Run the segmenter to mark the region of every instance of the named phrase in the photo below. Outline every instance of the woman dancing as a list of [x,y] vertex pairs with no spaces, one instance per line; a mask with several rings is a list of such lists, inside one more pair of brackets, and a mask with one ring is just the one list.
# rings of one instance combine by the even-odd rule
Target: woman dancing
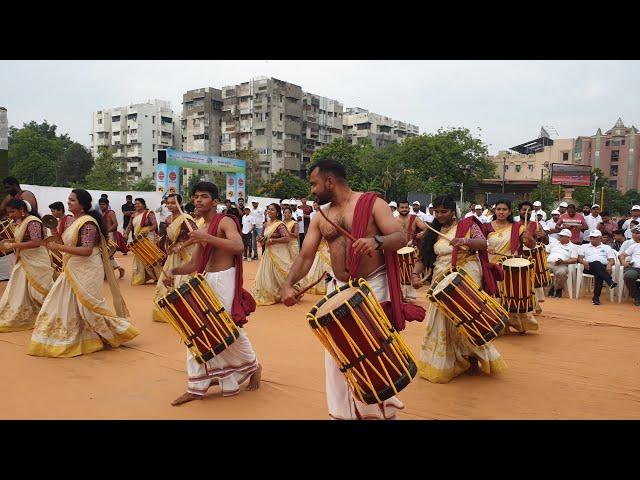
[[293,219],[293,215],[291,207],[284,207],[282,210],[283,217],[283,221],[289,233],[290,239],[289,246],[291,253],[291,258],[294,259],[299,255],[299,222],[295,219]]
[[[28,351],[29,355],[55,357],[71,357],[94,352],[105,348],[105,344],[116,347],[138,335],[138,329],[130,323],[126,306],[120,292],[109,258],[105,240],[107,232],[99,214],[92,209],[92,197],[85,189],[74,189],[68,199],[68,207],[73,216],[68,218],[66,228],[62,237],[63,245],[53,242],[47,245],[51,250],[63,253],[63,271],[53,285],[37,318]],[[103,281],[105,273],[110,287],[115,312],[110,309],[104,300]]]
[[[435,219],[430,226],[445,235],[446,239],[430,230],[423,238],[422,255],[414,267],[412,278],[414,289],[421,286],[418,276],[426,270],[435,278],[453,266],[454,248],[457,251],[456,265],[464,270],[480,285],[491,282],[495,290],[495,282],[487,277],[483,283],[483,275],[490,276],[486,255],[487,241],[483,234],[480,224],[475,222],[472,217],[459,221],[456,212],[455,200],[450,196],[440,196],[433,201]],[[473,366],[472,374],[479,368],[486,374],[497,374],[505,369],[506,365],[499,352],[491,343],[478,347],[471,345],[456,328],[453,322],[438,309],[433,302],[429,306],[426,329],[421,351],[419,366],[419,372],[422,377],[433,383],[447,383]],[[485,251],[482,265],[476,253]],[[464,245],[466,249],[455,248]]]
[[40,246],[43,238],[43,228],[41,220],[36,216],[37,212],[28,213],[27,203],[22,200],[11,199],[6,206],[8,216],[13,222],[15,227],[14,241],[5,244],[7,250],[15,250],[16,260],[8,283],[0,300],[0,332],[19,331],[33,328],[36,318],[47,295],[53,283],[53,269],[47,248]]
[[265,224],[264,236],[259,238],[260,243],[264,246],[264,252],[254,282],[252,294],[258,305],[270,305],[280,302],[280,288],[286,279],[293,262],[290,246],[290,233],[282,221],[281,210],[279,204],[273,203],[266,208],[268,220]]

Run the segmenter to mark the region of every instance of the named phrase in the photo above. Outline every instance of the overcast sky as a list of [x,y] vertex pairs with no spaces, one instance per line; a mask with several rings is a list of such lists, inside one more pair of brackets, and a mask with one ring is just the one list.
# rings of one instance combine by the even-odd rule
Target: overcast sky
[[186,90],[209,86],[217,88],[243,82],[257,76],[272,76],[301,86],[303,90],[339,100],[347,107],[359,107],[418,125],[421,133],[435,132],[439,127],[462,126],[480,134],[492,154],[536,137],[542,125],[553,127],[562,138],[594,134],[598,127],[607,130],[621,116],[626,125],[640,126],[640,61],[285,61],[238,61],[0,61],[0,105],[8,108],[9,125],[22,126],[22,122],[46,120],[59,126],[58,131],[85,145],[90,144],[91,112],[159,98],[170,101],[174,110],[180,111],[182,95]]

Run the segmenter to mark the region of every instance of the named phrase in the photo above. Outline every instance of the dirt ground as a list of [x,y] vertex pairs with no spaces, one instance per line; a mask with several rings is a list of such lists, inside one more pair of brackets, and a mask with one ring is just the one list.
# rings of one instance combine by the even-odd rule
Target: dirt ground
[[[246,330],[263,367],[262,382],[259,390],[224,399],[215,386],[204,399],[173,408],[169,403],[186,390],[185,349],[172,327],[150,320],[154,286],[130,286],[131,255],[116,254],[128,273],[119,283],[135,324],[140,330],[140,336],[122,347],[68,359],[30,357],[25,353],[31,331],[0,334],[0,383],[4,386],[0,401],[0,417],[6,419],[327,419],[324,379],[323,350],[305,320],[305,315],[320,297],[306,295],[299,305],[289,308],[279,305],[258,308],[250,317]],[[432,384],[418,377],[398,395],[407,407],[397,415],[401,419],[640,419],[640,309],[625,298],[622,304],[610,303],[604,293],[602,306],[593,306],[587,295],[580,300],[546,299],[539,332],[498,338],[494,343],[508,364],[508,372],[497,378],[463,375],[446,384]],[[418,356],[425,327],[424,323],[410,323],[403,335]],[[250,289],[259,262],[245,262],[245,288]],[[425,308],[424,289],[418,293]]]

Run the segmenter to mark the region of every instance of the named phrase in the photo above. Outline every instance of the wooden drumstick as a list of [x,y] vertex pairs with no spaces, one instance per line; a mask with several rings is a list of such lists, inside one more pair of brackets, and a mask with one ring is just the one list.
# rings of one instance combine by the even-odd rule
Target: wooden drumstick
[[[430,226],[429,223],[425,222],[425,225],[431,230],[435,233],[451,242],[447,236],[446,235]],[[468,250],[468,248],[464,246],[460,246],[462,247],[458,247],[462,250]]]
[[319,279],[312,284],[302,290],[296,294],[296,298],[298,298],[300,297],[306,292],[318,284],[320,281],[325,279],[327,273],[325,272]]

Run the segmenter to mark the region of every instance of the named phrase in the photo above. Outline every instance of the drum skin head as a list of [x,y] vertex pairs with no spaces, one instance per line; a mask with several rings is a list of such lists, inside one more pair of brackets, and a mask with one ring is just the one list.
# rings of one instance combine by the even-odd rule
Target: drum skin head
[[416,248],[407,246],[408,247],[403,247],[397,250],[397,254],[402,255],[406,254],[410,254],[414,252]]
[[531,266],[533,264],[528,259],[524,258],[520,258],[516,257],[517,258],[507,258],[502,261],[502,265],[508,267],[516,268],[521,267]]
[[434,296],[443,290],[453,282],[455,278],[459,275],[459,272],[451,272],[444,278],[440,281],[438,283],[435,289],[433,291]]
[[[312,315],[316,316],[319,326],[325,326],[333,321],[332,312],[338,320],[349,314],[349,304],[353,309],[362,303],[370,292],[369,288],[365,284],[359,287],[351,286],[347,284],[330,294],[325,298],[321,299],[311,311]],[[311,328],[318,328],[315,322],[310,321]]]

